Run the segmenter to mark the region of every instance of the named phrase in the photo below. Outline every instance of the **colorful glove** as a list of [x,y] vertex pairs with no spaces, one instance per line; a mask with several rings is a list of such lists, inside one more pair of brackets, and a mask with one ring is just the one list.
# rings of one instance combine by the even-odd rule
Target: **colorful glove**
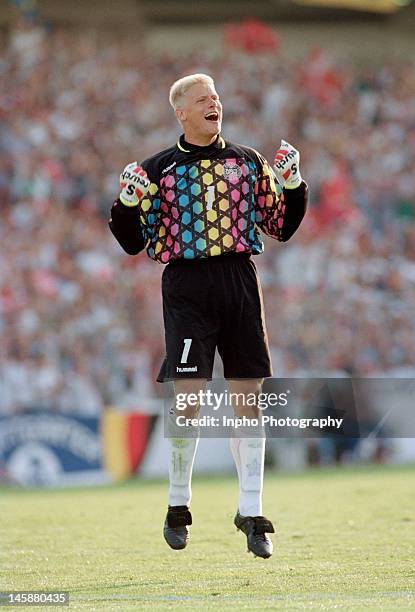
[[150,186],[150,181],[145,171],[136,162],[132,162],[125,167],[120,177],[120,184],[121,192],[119,196],[120,201],[126,206],[131,207],[137,206],[141,200],[146,194]]
[[278,182],[283,188],[294,189],[300,186],[302,179],[299,169],[300,154],[292,145],[281,139],[281,145],[275,155],[274,162],[274,168]]

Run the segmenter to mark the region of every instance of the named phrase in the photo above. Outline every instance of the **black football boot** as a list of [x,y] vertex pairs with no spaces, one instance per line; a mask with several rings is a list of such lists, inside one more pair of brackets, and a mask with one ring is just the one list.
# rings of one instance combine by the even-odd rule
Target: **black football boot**
[[169,546],[173,549],[178,550],[186,548],[189,538],[189,531],[188,526],[192,524],[192,517],[188,507],[186,506],[169,506],[164,525],[164,537]]
[[238,510],[234,520],[234,523],[238,530],[241,530],[247,537],[247,542],[248,550],[258,557],[267,558],[271,557],[273,550],[273,545],[270,539],[266,534],[269,533],[276,533],[272,524],[267,518],[260,516],[253,517],[249,516],[241,516]]

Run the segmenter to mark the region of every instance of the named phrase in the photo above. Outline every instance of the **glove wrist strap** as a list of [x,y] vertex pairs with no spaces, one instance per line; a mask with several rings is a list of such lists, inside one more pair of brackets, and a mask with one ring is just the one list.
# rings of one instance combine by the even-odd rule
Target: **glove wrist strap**
[[119,198],[120,202],[124,205],[131,208],[137,206],[139,202],[133,202],[133,203],[126,200],[120,195]]
[[290,180],[290,179],[284,184],[284,188],[287,189],[294,189],[298,188],[301,184],[302,182],[302,178],[300,174],[298,173],[297,178],[296,176],[295,180]]

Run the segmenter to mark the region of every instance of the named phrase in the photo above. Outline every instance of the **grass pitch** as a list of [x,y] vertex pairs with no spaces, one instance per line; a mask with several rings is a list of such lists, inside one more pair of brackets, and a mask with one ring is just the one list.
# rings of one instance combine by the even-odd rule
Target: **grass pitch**
[[137,481],[113,487],[49,491],[4,489],[0,491],[1,538],[0,553],[0,590],[65,590],[70,592],[70,609],[79,610],[214,610],[266,609],[279,610],[409,610],[415,607],[415,468],[380,468],[330,469],[294,475],[265,474],[265,514],[275,522],[278,533],[274,537],[274,556],[266,561],[246,554],[246,538],[232,526],[237,497],[236,478],[195,478],[192,505],[194,523],[188,548],[183,551],[171,551],[161,538],[166,506],[167,483]]

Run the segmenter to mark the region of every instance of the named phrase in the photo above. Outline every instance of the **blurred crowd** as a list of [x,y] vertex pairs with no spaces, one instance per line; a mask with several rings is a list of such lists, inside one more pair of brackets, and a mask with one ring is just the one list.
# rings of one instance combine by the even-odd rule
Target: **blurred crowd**
[[107,228],[108,211],[118,192],[118,174],[129,161],[142,160],[175,142],[180,130],[168,103],[168,89],[175,79],[189,72],[207,72],[214,77],[224,105],[224,137],[256,148],[270,160],[283,137],[301,151],[301,172],[310,185],[311,205],[303,226],[288,244],[280,244],[266,238],[266,252],[256,259],[263,283],[268,332],[276,376],[315,374],[373,376],[379,373],[415,375],[415,63],[409,60],[371,69],[337,61],[320,49],[311,49],[304,58],[293,60],[278,51],[251,54],[225,48],[199,50],[190,57],[175,56],[167,50],[154,55],[138,42],[106,40],[96,34],[61,30],[50,31],[21,21],[1,42],[0,80],[0,415],[35,407],[97,415],[105,405],[134,407],[144,398],[162,394],[154,380],[164,352],[160,288],[161,267],[143,253],[135,258],[124,255]]

